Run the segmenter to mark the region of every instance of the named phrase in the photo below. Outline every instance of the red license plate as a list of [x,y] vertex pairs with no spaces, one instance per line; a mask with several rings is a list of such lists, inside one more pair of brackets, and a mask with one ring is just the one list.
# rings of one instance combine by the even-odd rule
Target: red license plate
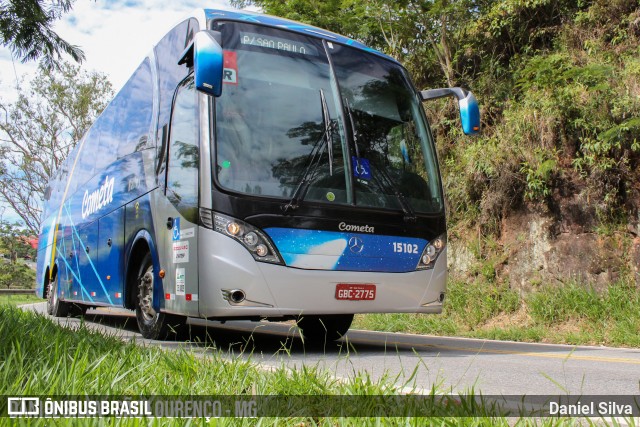
[[375,300],[376,294],[376,285],[372,284],[337,284],[336,289],[335,298],[338,300],[349,300],[353,301],[362,300]]

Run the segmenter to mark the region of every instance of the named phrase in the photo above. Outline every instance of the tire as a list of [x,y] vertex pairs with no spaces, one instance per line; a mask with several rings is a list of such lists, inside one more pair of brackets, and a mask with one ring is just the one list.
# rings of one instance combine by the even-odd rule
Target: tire
[[45,285],[46,298],[47,306],[47,312],[49,315],[53,315],[52,305],[51,301],[53,290],[53,285],[49,279],[48,278],[49,274],[48,272],[46,273],[47,277]]
[[305,316],[299,318],[297,323],[298,327],[302,330],[302,334],[306,341],[312,344],[322,344],[338,340],[346,334],[354,318],[353,314],[344,314],[339,315]]
[[52,280],[47,282],[48,291],[47,296],[47,312],[51,315],[55,317],[67,317],[69,312],[69,304],[63,301],[60,301],[58,294],[58,284],[57,277],[54,277]]
[[137,278],[135,292],[137,292],[136,303],[136,318],[140,332],[144,338],[156,340],[160,339],[162,340],[179,336],[186,323],[186,318],[153,310],[153,296],[155,277],[153,270],[153,265],[151,256],[149,253],[143,258]]

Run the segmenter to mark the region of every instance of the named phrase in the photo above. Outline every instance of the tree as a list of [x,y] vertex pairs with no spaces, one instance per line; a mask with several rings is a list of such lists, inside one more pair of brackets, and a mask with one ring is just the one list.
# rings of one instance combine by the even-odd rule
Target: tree
[[38,234],[44,193],[49,179],[113,96],[111,84],[103,74],[94,72],[80,72],[80,68],[64,62],[58,69],[51,69],[41,66],[37,75],[28,85],[24,83],[19,86],[29,88],[19,90],[18,100],[11,105],[0,101],[0,200],[12,208],[32,233]]
[[33,235],[30,230],[22,228],[19,223],[10,224],[8,221],[0,221],[0,253],[4,254],[4,259],[8,259],[12,262],[16,262],[18,258],[34,258],[36,254],[36,248],[33,247],[30,242],[34,236]]
[[402,62],[412,73],[419,87],[455,86],[462,72],[457,65],[458,52],[462,46],[462,37],[466,28],[476,18],[477,8],[473,0],[372,0],[365,2],[358,0],[333,0],[326,2],[311,0],[230,0],[234,6],[241,7],[252,5],[260,7],[267,13],[307,23],[336,32],[360,41],[367,45],[380,50]]
[[60,65],[63,52],[68,54],[77,62],[84,60],[84,53],[76,46],[70,44],[61,38],[51,28],[54,22],[60,18],[62,14],[71,11],[73,0],[0,0],[0,35],[3,46],[8,46],[14,55],[20,58],[22,62],[42,59],[42,65],[47,68]]
[[2,258],[0,258],[0,288],[32,288],[35,281],[35,272],[21,261],[22,258],[35,259],[36,250],[29,243],[30,238],[32,237],[30,231],[20,227],[20,224],[10,224],[5,221],[0,221],[0,254],[2,254]]

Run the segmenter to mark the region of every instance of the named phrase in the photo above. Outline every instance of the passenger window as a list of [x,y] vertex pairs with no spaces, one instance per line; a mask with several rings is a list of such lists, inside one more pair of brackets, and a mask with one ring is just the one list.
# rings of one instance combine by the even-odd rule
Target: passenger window
[[197,96],[192,79],[179,88],[175,99],[171,121],[167,175],[167,188],[166,195],[175,206],[184,218],[191,222],[196,223],[198,219],[198,182],[199,160],[199,133],[197,109]]
[[153,106],[152,99],[153,92],[151,71],[148,58],[139,67],[127,83],[121,92],[122,96],[122,108],[118,113],[119,116],[118,121],[120,129],[118,141],[119,145],[117,149],[119,159],[130,154],[147,148],[147,137],[152,117],[152,112]]

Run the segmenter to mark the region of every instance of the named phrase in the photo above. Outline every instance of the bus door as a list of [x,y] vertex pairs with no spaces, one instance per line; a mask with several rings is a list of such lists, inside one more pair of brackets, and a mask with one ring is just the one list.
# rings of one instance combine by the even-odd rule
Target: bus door
[[58,271],[58,285],[61,293],[67,299],[83,299],[82,288],[82,284],[80,276],[80,257],[76,251],[74,246],[75,240],[74,229],[69,223],[61,225],[57,241]]
[[197,95],[192,78],[179,86],[175,96],[171,120],[166,171],[167,175],[165,191],[166,197],[161,210],[162,218],[167,218],[167,232],[163,238],[165,248],[169,248],[163,268],[166,272],[164,281],[165,307],[166,311],[195,316],[198,315],[198,231],[199,159],[199,135],[197,101]]

